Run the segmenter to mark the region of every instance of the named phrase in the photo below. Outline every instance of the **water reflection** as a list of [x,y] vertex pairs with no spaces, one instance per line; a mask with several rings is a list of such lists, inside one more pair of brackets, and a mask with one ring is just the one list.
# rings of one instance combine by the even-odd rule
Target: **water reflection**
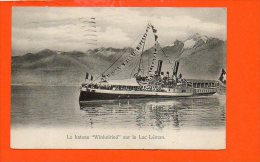
[[144,128],[163,129],[179,129],[183,127],[217,128],[225,126],[225,104],[220,100],[225,100],[225,96],[213,96],[209,97],[184,98],[172,99],[152,99],[128,100],[106,101],[94,101],[86,103],[80,103],[80,109],[84,112],[82,117],[89,119],[91,127],[136,127],[140,129]]
[[11,121],[12,127],[18,126],[23,127],[29,126],[32,127],[64,127],[69,128],[67,127],[98,128],[106,129],[129,128],[135,128],[142,129],[146,128],[159,130],[164,129],[178,129],[194,127],[195,129],[221,128],[225,127],[225,95],[216,95],[205,97],[188,98],[166,99],[150,99],[103,101],[95,101],[87,103],[79,104],[78,99],[79,95],[79,91],[78,87],[71,87],[57,86],[53,87],[31,86],[12,86],[12,100]]

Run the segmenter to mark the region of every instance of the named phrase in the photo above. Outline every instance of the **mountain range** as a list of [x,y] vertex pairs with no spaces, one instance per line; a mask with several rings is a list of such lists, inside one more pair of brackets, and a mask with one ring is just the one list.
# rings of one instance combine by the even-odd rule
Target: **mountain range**
[[[48,84],[53,85],[79,84],[84,81],[86,72],[90,73],[96,78],[101,73],[123,54],[124,55],[130,54],[134,49],[130,47],[120,49],[111,47],[107,48],[101,47],[102,48],[91,49],[85,52],[77,51],[65,52],[45,49],[36,53],[29,53],[19,56],[12,56],[12,84]],[[175,60],[180,60],[179,74],[180,72],[184,78],[203,79],[210,79],[217,80],[220,73],[221,69],[226,67],[226,41],[201,35],[197,33],[182,41],[176,39],[172,44],[162,47],[161,48],[161,52],[157,54],[159,59],[163,60],[163,71],[167,71],[171,72],[171,65],[173,65]],[[145,50],[143,56],[144,60],[148,60],[151,61],[153,53],[153,48]],[[130,77],[131,68],[127,68],[118,76],[125,77]],[[144,61],[143,65],[149,65],[149,63]],[[148,67],[145,68],[145,72],[148,68]]]

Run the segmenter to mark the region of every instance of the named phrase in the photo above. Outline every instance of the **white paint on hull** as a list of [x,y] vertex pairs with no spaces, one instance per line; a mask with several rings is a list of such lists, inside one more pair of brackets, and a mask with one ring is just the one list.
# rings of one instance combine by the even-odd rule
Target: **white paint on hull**
[[[161,92],[145,91],[123,91],[113,90],[97,89],[90,89],[89,88],[90,92],[97,93],[106,94],[110,94],[127,95],[138,95],[155,96],[170,96],[185,97],[192,96],[193,94],[193,92]],[[86,91],[88,89],[82,89],[82,91]]]

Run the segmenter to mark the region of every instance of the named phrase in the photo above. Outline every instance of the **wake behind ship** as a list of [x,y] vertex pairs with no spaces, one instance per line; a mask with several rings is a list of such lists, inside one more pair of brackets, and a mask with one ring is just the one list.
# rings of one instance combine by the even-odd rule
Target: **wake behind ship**
[[[86,73],[85,84],[84,82],[81,86],[79,101],[81,102],[95,100],[104,100],[127,99],[152,98],[164,98],[187,97],[202,95],[211,95],[217,92],[219,86],[219,82],[215,80],[203,80],[187,79],[183,78],[182,74],[178,72],[179,64],[179,60],[175,60],[173,64],[158,42],[158,38],[157,31],[153,25],[148,24],[142,39],[134,50],[123,59],[124,54],[120,55],[104,72],[95,79],[88,73]],[[150,59],[148,55],[148,67],[145,71],[144,64],[144,50],[148,33],[150,30],[154,38],[154,46],[151,48],[153,52]],[[113,77],[126,71],[124,70],[132,65],[134,67],[131,73],[127,79],[110,79]],[[169,63],[172,71],[162,72],[162,66],[164,65],[163,60],[157,56],[160,51]],[[90,81],[88,80],[90,76]]]

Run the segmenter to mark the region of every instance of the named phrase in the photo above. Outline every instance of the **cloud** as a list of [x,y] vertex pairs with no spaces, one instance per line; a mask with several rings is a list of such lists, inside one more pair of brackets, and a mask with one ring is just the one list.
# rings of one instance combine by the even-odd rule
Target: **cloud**
[[101,44],[102,44],[106,47],[114,47],[116,46],[121,47],[127,45],[125,44],[130,44],[131,39],[132,38],[128,37],[127,33],[122,31],[122,29],[118,28],[107,27],[104,32],[100,32],[98,36],[98,40],[99,39]]
[[[151,22],[158,30],[159,39],[162,45],[170,44],[176,39],[184,39],[188,36],[194,33],[200,33],[209,36],[216,37],[226,40],[226,10],[222,8],[143,8],[135,7],[129,8],[93,7],[14,7],[12,19],[12,42],[13,55],[20,55],[29,52],[36,52],[45,48],[64,51],[69,51],[76,50],[85,51],[91,48],[103,47],[112,47],[119,48],[133,46],[133,44],[143,33],[148,22]],[[96,18],[96,29],[90,24],[83,21],[90,20],[91,16]]]

